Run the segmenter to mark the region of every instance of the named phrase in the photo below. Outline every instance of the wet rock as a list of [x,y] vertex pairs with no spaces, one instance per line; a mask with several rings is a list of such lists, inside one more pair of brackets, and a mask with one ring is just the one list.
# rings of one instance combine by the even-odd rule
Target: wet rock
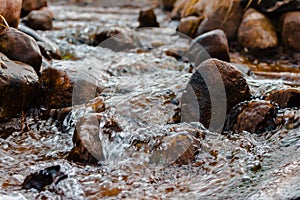
[[227,123],[225,129],[230,130],[241,132],[242,131],[247,131],[251,133],[260,133],[272,130],[276,128],[274,119],[276,114],[275,106],[267,101],[257,100],[246,102],[239,105],[232,109],[227,119]]
[[[16,28],[17,28],[19,23],[21,10],[22,4],[22,0],[1,0],[0,9],[0,13],[6,20],[9,25],[10,26]],[[2,20],[3,19],[0,19],[0,23],[3,24],[4,24]],[[2,30],[2,27],[0,27],[0,30]]]
[[21,32],[14,28],[7,28],[1,32],[0,35],[0,52],[1,52],[6,55],[9,59],[22,62],[32,66],[38,75],[40,74],[40,69],[42,61],[42,57],[38,46],[35,40],[31,37]]
[[280,127],[284,127],[284,129],[294,129],[299,127],[300,125],[300,110],[298,109],[284,108],[286,109],[280,110],[279,110],[276,116],[275,124]]
[[139,27],[159,27],[159,25],[157,21],[156,16],[153,9],[148,9],[150,10],[144,10],[140,11],[139,15],[138,20],[140,24]]
[[295,50],[300,52],[300,39],[299,41],[300,35],[300,11],[296,11],[298,12],[289,12],[284,15],[283,19],[282,30],[281,34],[282,40],[286,46],[290,47]]
[[275,90],[273,91],[264,98],[267,100],[276,103],[282,108],[286,108],[287,107],[291,108],[295,107],[300,108],[300,90],[296,88],[288,88],[290,89]]
[[22,127],[21,123],[21,119],[19,118],[12,118],[14,119],[10,119],[8,122],[4,122],[0,123],[0,138],[6,138],[12,134],[13,133],[17,131],[21,131]]
[[[77,122],[75,131],[73,136],[73,140],[74,146],[69,154],[67,159],[76,162],[94,164],[98,163],[100,161],[104,161],[105,158],[104,155],[101,138],[105,137],[98,134],[102,134],[107,134],[108,136],[114,132],[119,132],[123,129],[112,119],[102,119],[101,115],[95,113],[91,113],[84,116]],[[100,122],[103,123],[102,129],[101,133],[100,132]]]
[[58,46],[47,38],[43,36],[34,30],[22,24],[20,24],[18,28],[19,30],[35,39],[36,40],[42,54],[45,58],[50,60],[53,59],[61,59],[61,53]]
[[[226,62],[215,59],[209,59],[201,64],[193,74],[190,79],[189,84],[182,96],[181,101],[181,113],[182,119],[186,118],[187,121],[198,119],[207,129],[211,122],[211,117],[214,115],[219,120],[225,119],[225,115],[236,105],[239,103],[249,99],[251,95],[248,85],[241,72],[232,65]],[[222,124],[215,124],[213,128],[218,130]],[[212,105],[214,109],[214,113],[212,113]],[[212,100],[214,100],[214,104],[212,104]],[[187,115],[184,118],[183,115]]]
[[261,11],[269,13],[280,13],[289,11],[298,10],[300,9],[300,2],[297,0],[287,0],[283,1],[277,0],[242,0],[241,3],[245,6],[252,7]]
[[23,15],[26,15],[30,12],[34,10],[38,10],[42,8],[42,7],[46,7],[47,5],[47,0],[23,0],[22,5],[22,11]]
[[223,30],[218,29],[203,34],[194,39],[194,40],[191,45],[191,50],[196,43],[201,45],[209,54],[212,58],[217,58],[217,59],[229,62],[230,60],[229,52],[229,48],[227,38]]
[[0,121],[6,120],[18,114],[30,107],[37,104],[38,94],[39,90],[38,81],[38,77],[33,68],[25,64],[9,60],[5,55],[0,53],[0,115]]
[[[96,76],[98,72],[96,72],[91,69],[85,74],[86,64],[78,62],[70,61],[54,61],[51,66],[43,70],[41,75],[40,82],[42,90],[42,103],[49,108],[62,108],[72,106],[72,99],[73,103],[80,104],[92,99],[104,89],[97,85],[97,80],[98,80]],[[75,91],[72,90],[76,87]]]
[[171,11],[173,8],[176,1],[177,0],[161,0],[161,4],[163,9],[169,11]]
[[193,38],[194,38],[197,32],[197,29],[202,20],[203,19],[198,17],[192,16],[184,18],[181,19],[178,27],[178,31],[184,34]]
[[199,1],[195,6],[197,10],[198,15],[206,17],[199,26],[197,33],[199,35],[212,30],[218,29],[222,29],[225,33],[228,39],[231,40],[235,39],[237,35],[237,31],[240,24],[242,20],[243,14],[244,12],[241,6],[239,1],[235,1],[221,0],[223,1],[215,0],[207,0],[203,1]]
[[243,20],[239,28],[238,33],[238,40],[241,45],[246,48],[253,50],[262,50],[276,47],[278,43],[278,41],[275,29],[273,25],[269,19],[263,14],[253,9],[248,9],[244,15]]
[[176,135],[169,136],[164,138],[161,145],[154,150],[150,158],[150,163],[162,164],[165,165],[175,164],[180,165],[186,165],[191,163],[195,158],[196,153],[199,151],[200,145],[199,141],[197,139],[190,135],[186,134],[174,134]]
[[45,187],[51,185],[52,183],[57,184],[62,180],[67,178],[68,176],[62,172],[60,171],[60,167],[61,166],[58,165],[54,166],[48,167],[38,172],[36,172],[27,176],[22,184],[22,189],[29,189],[33,188],[38,190],[39,192],[45,189]]
[[93,46],[100,46],[104,48],[108,48],[114,51],[121,51],[131,49],[135,47],[136,45],[133,36],[131,35],[129,30],[125,30],[116,28],[104,28],[99,30],[98,30],[96,34],[91,37],[91,42]]
[[51,30],[53,25],[52,26],[53,13],[46,7],[43,8],[39,10],[36,10],[32,11],[27,15],[23,21],[25,24],[27,26],[35,30]]

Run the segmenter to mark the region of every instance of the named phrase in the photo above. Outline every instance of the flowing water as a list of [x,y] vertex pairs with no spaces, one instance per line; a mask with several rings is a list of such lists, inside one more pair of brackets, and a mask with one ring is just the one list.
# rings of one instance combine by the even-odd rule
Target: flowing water
[[[138,25],[137,19],[140,7],[150,6],[138,1],[134,6],[110,7],[104,8],[91,4],[70,4],[59,2],[50,2],[50,8],[55,14],[54,29],[41,33],[59,45],[63,56],[63,61],[53,61],[65,64],[82,66],[77,75],[84,79],[86,70],[91,69],[97,84],[104,88],[99,97],[109,109],[103,116],[115,116],[124,130],[114,138],[113,142],[107,137],[102,138],[104,161],[99,165],[85,165],[67,161],[66,157],[73,147],[72,139],[76,120],[90,112],[89,108],[74,108],[64,121],[64,128],[60,130],[54,118],[43,119],[28,118],[31,130],[26,132],[16,132],[6,139],[0,139],[0,199],[73,199],[213,199],[296,199],[300,197],[300,142],[299,111],[288,108],[282,112],[296,112],[294,127],[283,126],[275,130],[261,134],[251,134],[247,132],[222,134],[211,132],[202,127],[200,123],[180,123],[176,125],[168,124],[176,112],[179,97],[190,77],[190,64],[165,55],[166,50],[187,49],[188,42],[177,35],[173,29],[174,25],[168,22],[168,17],[160,9],[156,9],[158,20],[163,28],[134,30]],[[192,164],[179,166],[170,164],[177,158],[169,158],[161,163],[151,162],[151,157],[147,149],[140,151],[131,151],[130,146],[133,141],[147,141],[150,145],[156,142],[156,138],[170,136],[173,129],[183,130],[196,129],[204,136],[199,138],[199,150]],[[117,52],[89,44],[96,30],[105,27],[119,27],[138,37],[133,42],[136,46],[135,50]],[[53,165],[60,165],[67,178],[41,192],[21,189],[21,185],[27,175]],[[247,76],[247,81],[250,86],[253,96],[260,96],[276,88],[284,88],[291,85],[299,87],[299,79],[279,79],[257,73],[257,76]],[[253,70],[263,72],[293,72],[296,77],[299,70],[299,64],[287,63],[281,68],[266,64],[251,62],[251,64],[238,54],[232,53],[232,60],[240,64],[248,63]],[[89,99],[95,96],[95,89],[86,88],[88,95],[83,98]],[[73,104],[77,104],[79,100],[74,97]]]

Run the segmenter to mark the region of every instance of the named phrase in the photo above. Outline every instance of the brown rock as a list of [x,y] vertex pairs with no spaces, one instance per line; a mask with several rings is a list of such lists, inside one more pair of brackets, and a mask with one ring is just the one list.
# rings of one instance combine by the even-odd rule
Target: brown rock
[[203,34],[194,39],[194,40],[191,45],[191,50],[196,43],[196,45],[198,44],[205,49],[212,58],[216,58],[225,61],[230,62],[229,49],[227,38],[223,30],[218,29]]
[[203,1],[200,1],[195,5],[198,9],[199,16],[204,16],[206,17],[203,21],[199,26],[197,34],[199,35],[212,30],[217,29],[222,29],[225,33],[229,40],[235,39],[237,35],[237,31],[242,19],[244,13],[243,9],[240,4],[240,1],[216,0],[207,0]]
[[[182,96],[181,101],[181,117],[186,121],[192,121],[199,120],[205,127],[209,127],[216,130],[219,130],[225,120],[226,113],[228,113],[233,107],[239,103],[249,99],[251,95],[246,81],[240,71],[230,64],[216,59],[210,59],[200,64],[190,79],[189,84]],[[220,121],[211,121],[212,117]]]
[[294,12],[289,12],[284,15],[283,20],[282,30],[281,34],[282,40],[286,46],[290,47],[295,50],[300,52],[300,39],[299,41],[300,35],[300,11],[296,11]]
[[[0,7],[0,15],[2,15],[6,20],[11,27],[17,28],[19,23],[21,10],[22,4],[22,0],[1,0]],[[0,23],[3,24],[4,24],[2,20],[3,19],[0,19]],[[2,30],[1,26],[0,29],[1,30]]]
[[22,9],[24,13],[29,13],[30,11],[42,9],[40,8],[45,7],[47,6],[47,0],[23,0],[22,5]]
[[200,145],[198,140],[196,140],[193,136],[186,134],[177,134],[175,135],[169,136],[164,138],[162,143],[158,148],[154,150],[150,158],[150,163],[153,163],[167,165],[171,164],[184,165],[190,164],[195,158],[195,154],[199,149]]
[[276,114],[276,110],[274,105],[273,105],[267,101],[258,100],[256,101],[250,101],[242,104],[234,108],[230,114],[229,115],[226,128],[227,130],[231,130],[240,132],[243,131],[247,131],[251,133],[261,133],[267,131],[269,131],[275,129],[275,123],[274,119]]
[[191,17],[182,18],[179,23],[178,30],[180,32],[184,34],[193,38],[194,38],[197,32],[197,29],[199,25],[202,20],[202,18],[197,17],[193,16],[189,16]]
[[171,18],[174,19],[179,19],[181,18],[181,14],[183,10],[187,4],[187,0],[177,0],[174,5],[174,7],[171,14]]
[[27,26],[35,30],[50,30],[52,29],[52,25],[53,13],[46,7],[43,8],[39,10],[37,10],[31,11],[26,17],[24,21]]
[[21,113],[21,111],[25,110],[30,107],[37,104],[38,94],[39,90],[38,81],[38,77],[33,68],[25,64],[18,62],[14,62],[8,59],[5,55],[0,53],[0,115],[0,121],[3,121],[15,116],[16,115]]
[[9,59],[22,62],[27,64],[33,67],[37,73],[38,75],[39,73],[42,61],[42,58],[39,47],[33,38],[21,32],[14,28],[7,28],[1,32],[0,35],[0,52],[1,52],[6,55]]
[[140,11],[139,15],[138,20],[140,24],[139,27],[159,27],[159,25],[157,21],[156,16],[153,10],[154,9],[150,9],[148,10],[144,10]]
[[253,9],[248,9],[244,15],[243,20],[239,28],[238,33],[238,40],[241,45],[246,48],[253,50],[260,50],[277,47],[278,41],[275,29],[270,20],[264,15]]
[[177,0],[161,0],[161,4],[163,9],[169,11],[171,11],[173,8],[176,1]]
[[291,108],[296,107],[300,108],[300,90],[296,88],[288,88],[290,89],[275,90],[266,96],[265,100],[271,101],[278,104],[281,108],[285,108],[287,107]]
[[80,119],[77,123],[73,138],[74,147],[73,148],[69,154],[67,159],[76,162],[95,164],[99,161],[103,161],[104,157],[102,148],[102,144],[99,138],[99,132],[100,116],[96,114],[88,114]]
[[[94,75],[98,73],[91,70],[89,74],[85,74],[84,70],[86,65],[83,63],[71,61],[55,61],[51,66],[42,71],[40,81],[42,88],[43,94],[42,103],[50,108],[62,108],[72,106],[72,104],[80,104],[84,103],[89,100],[93,99],[98,94],[102,91],[101,86],[97,86],[97,79]],[[74,87],[77,89],[73,91]]]

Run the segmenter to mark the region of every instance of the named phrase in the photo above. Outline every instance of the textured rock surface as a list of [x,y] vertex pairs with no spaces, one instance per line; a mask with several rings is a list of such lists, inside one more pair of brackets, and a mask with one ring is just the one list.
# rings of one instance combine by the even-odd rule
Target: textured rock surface
[[278,104],[281,108],[285,108],[287,107],[291,108],[295,107],[300,108],[300,90],[296,88],[288,88],[290,89],[275,90],[268,94],[265,99],[269,101],[271,101]]
[[244,15],[243,20],[239,28],[238,33],[238,40],[239,42],[242,46],[252,50],[260,50],[277,47],[278,41],[275,29],[273,25],[269,19],[264,15],[253,9],[248,9]]

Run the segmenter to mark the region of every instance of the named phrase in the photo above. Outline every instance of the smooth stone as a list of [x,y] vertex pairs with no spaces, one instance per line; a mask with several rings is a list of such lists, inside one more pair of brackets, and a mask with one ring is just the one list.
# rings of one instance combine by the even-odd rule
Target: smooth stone
[[283,42],[286,46],[291,48],[299,52],[300,52],[300,39],[299,41],[300,35],[300,11],[296,11],[294,12],[289,12],[285,14],[284,13],[283,19],[281,37]]

